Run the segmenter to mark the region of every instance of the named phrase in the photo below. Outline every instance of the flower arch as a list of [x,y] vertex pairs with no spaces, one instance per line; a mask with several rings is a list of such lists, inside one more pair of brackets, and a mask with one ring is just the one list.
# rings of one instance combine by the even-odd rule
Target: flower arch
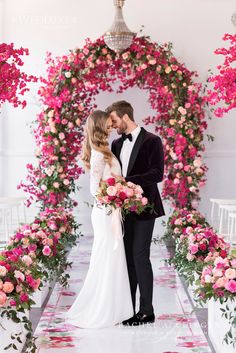
[[170,44],[159,45],[146,37],[135,38],[129,49],[119,55],[110,50],[105,44],[102,37],[93,42],[87,39],[83,48],[72,51],[67,55],[54,59],[49,54],[47,59],[48,67],[48,79],[42,79],[43,84],[39,91],[44,110],[38,115],[34,132],[38,149],[36,153],[40,164],[36,167],[28,165],[29,174],[27,182],[20,185],[25,191],[30,193],[29,205],[35,197],[41,204],[41,208],[59,205],[65,208],[71,208],[77,204],[70,198],[70,193],[75,190],[75,182],[83,171],[76,163],[81,147],[81,142],[83,138],[83,125],[91,110],[95,108],[94,98],[101,91],[113,92],[112,84],[116,81],[120,82],[118,92],[123,92],[128,88],[136,86],[149,92],[149,104],[156,111],[156,115],[143,120],[148,124],[155,124],[155,131],[162,136],[165,152],[165,178],[163,184],[163,197],[171,202],[174,207],[181,208],[196,208],[199,197],[199,187],[205,184],[205,174],[207,167],[202,163],[202,159],[204,131],[207,126],[203,109],[204,101],[200,95],[201,85],[194,82],[196,73],[190,71],[173,56]]

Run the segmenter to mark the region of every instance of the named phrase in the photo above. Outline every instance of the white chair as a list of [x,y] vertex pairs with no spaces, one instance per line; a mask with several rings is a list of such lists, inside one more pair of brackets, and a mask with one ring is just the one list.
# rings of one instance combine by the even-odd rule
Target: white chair
[[212,203],[211,212],[211,221],[214,226],[215,224],[215,217],[214,219],[215,211],[216,207],[218,207],[217,221],[217,227],[219,223],[219,226],[221,233],[222,231],[223,225],[223,221],[225,217],[225,213],[226,212],[222,211],[222,206],[227,205],[236,205],[236,199],[221,199],[211,198],[210,201]]
[[228,205],[224,204],[226,205],[221,205],[219,206],[220,212],[219,232],[221,234],[225,233],[223,232],[226,228],[227,226],[227,234],[229,234],[229,213],[235,213],[236,211],[236,205]]
[[[21,220],[20,215],[20,209],[23,205],[23,215],[22,219],[25,224],[26,220],[26,214],[25,207],[24,203],[25,199],[24,197],[0,197],[0,207],[1,221],[2,231],[4,240],[7,244],[10,234],[10,233],[14,231],[13,227],[17,228],[18,226],[19,228]],[[13,223],[13,218],[14,212],[16,217]]]
[[230,212],[229,215],[229,238],[231,250],[234,249],[236,250],[236,214],[235,212],[233,213]]

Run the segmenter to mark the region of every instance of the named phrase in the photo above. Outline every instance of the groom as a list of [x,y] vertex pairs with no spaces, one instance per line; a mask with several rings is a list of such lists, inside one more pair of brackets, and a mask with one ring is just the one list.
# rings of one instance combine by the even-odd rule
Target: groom
[[[155,219],[164,215],[164,211],[160,195],[158,190],[157,183],[162,181],[164,168],[164,159],[162,143],[159,137],[147,131],[135,123],[131,104],[125,101],[119,101],[114,103],[106,109],[112,120],[113,126],[121,137],[112,142],[112,151],[119,160],[122,168],[122,174],[126,181],[130,181],[141,186],[144,192],[144,196],[148,198],[150,204],[155,205],[151,214],[149,211],[143,212],[139,215],[134,214],[126,216],[124,224],[124,240],[128,271],[134,312],[134,316],[122,322],[125,326],[136,326],[141,324],[150,323],[155,321],[154,311],[152,303],[153,291],[153,274],[150,259],[150,248]],[[140,308],[136,315],[135,306],[137,285],[139,286],[140,296]]]

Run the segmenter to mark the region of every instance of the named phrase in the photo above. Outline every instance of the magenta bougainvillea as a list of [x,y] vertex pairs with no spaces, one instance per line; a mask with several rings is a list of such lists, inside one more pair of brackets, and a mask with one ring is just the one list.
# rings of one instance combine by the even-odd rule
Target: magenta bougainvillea
[[15,107],[20,106],[24,108],[26,105],[26,101],[18,97],[23,95],[30,89],[26,86],[30,82],[36,82],[37,78],[31,75],[28,75],[20,70],[23,65],[23,61],[21,57],[25,55],[29,55],[28,49],[21,48],[19,49],[15,49],[13,43],[9,44],[3,43],[0,46],[0,107],[3,103],[7,102],[11,103]]
[[[235,65],[236,57],[236,35],[225,34],[223,38],[224,41],[229,42],[229,48],[220,48],[215,51],[215,54],[219,55],[223,55],[224,59],[223,64],[217,67],[218,71],[217,75],[213,75],[208,79],[213,85],[213,89],[208,91],[208,100],[211,105],[216,106],[215,110],[215,115],[218,117],[222,117],[226,113],[236,107],[236,69]],[[221,106],[217,106],[220,103]]]

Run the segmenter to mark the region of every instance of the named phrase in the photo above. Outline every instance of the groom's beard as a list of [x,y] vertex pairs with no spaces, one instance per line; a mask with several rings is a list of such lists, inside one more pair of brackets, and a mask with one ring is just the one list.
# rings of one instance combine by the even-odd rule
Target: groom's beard
[[126,132],[124,131],[126,131],[128,126],[127,126],[126,122],[122,121],[121,122],[121,123],[119,127],[117,129],[117,133],[120,135],[124,133]]

